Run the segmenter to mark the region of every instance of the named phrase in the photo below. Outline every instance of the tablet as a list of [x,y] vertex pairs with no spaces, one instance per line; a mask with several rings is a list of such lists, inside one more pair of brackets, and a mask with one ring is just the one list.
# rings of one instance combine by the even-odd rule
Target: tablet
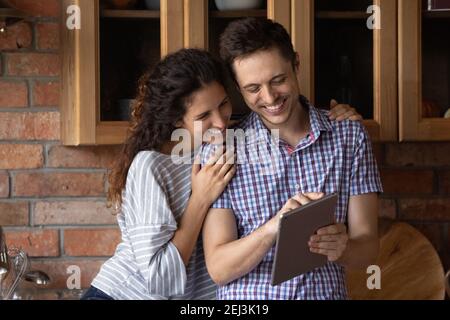
[[276,245],[275,255],[272,268],[272,277],[271,284],[274,286],[321,266],[327,264],[327,256],[310,252],[308,244],[310,238],[319,229],[328,225],[334,224],[334,215],[337,202],[337,194],[330,194],[318,200],[313,201],[296,209],[290,211],[283,215],[280,219]]

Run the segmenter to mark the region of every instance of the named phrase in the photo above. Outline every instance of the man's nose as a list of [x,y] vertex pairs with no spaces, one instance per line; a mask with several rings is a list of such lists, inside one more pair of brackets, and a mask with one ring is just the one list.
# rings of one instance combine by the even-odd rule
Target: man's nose
[[266,105],[273,105],[276,101],[277,98],[275,94],[270,86],[264,86],[262,90],[262,99]]

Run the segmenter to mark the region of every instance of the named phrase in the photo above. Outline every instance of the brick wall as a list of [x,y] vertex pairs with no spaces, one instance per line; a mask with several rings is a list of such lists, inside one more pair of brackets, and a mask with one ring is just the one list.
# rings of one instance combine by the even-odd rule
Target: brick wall
[[450,143],[446,142],[438,143],[398,143],[376,144],[375,148],[384,188],[380,211],[381,216],[392,218],[410,223],[422,232],[431,242],[438,252],[446,270],[450,269]]
[[[113,253],[120,236],[114,217],[105,205],[106,173],[118,151],[118,147],[86,147],[68,148],[60,145],[60,115],[58,106],[60,63],[58,34],[60,5],[59,0],[17,0],[13,1],[35,17],[29,22],[19,23],[10,29],[6,37],[0,39],[0,224],[6,227],[8,244],[23,247],[33,259],[33,267],[47,271],[54,281],[49,288],[60,289],[66,287],[67,266],[78,265],[82,271],[81,278],[82,286],[87,287],[105,259]],[[380,215],[410,222],[424,233],[438,250],[446,268],[450,268],[449,248],[450,242],[450,143],[414,143],[402,144],[375,144],[375,150],[381,170],[385,189],[380,210]],[[46,298],[65,298],[65,293],[47,293]]]
[[51,276],[53,281],[48,291],[40,296],[44,298],[64,298],[65,293],[51,290],[66,288],[67,267],[73,265],[81,267],[81,287],[87,287],[103,262],[113,253],[121,237],[115,218],[105,204],[106,174],[117,154],[119,147],[91,147],[73,148],[60,146],[60,119],[59,106],[60,78],[59,30],[60,0],[15,0],[14,3],[34,17],[28,22],[21,22],[8,29],[6,36],[0,36],[0,225],[4,226],[8,245],[21,247],[27,251],[32,260],[32,267],[44,270]]

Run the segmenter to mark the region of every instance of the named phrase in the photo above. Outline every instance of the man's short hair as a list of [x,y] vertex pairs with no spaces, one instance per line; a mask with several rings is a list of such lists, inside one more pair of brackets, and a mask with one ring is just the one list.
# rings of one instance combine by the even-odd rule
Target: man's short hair
[[227,27],[221,36],[220,41],[220,56],[226,64],[230,71],[234,74],[232,66],[234,61],[238,58],[242,58],[259,50],[268,50],[273,48],[277,48],[282,56],[287,60],[291,62],[294,69],[297,64],[296,54],[293,47],[291,39],[286,29],[280,24],[269,19],[254,18],[252,17],[233,21]]

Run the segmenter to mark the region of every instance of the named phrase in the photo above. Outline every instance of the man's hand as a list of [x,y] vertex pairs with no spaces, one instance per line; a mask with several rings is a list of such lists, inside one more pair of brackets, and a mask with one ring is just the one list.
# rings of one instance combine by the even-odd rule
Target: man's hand
[[321,254],[327,256],[329,262],[334,262],[339,260],[342,256],[347,247],[347,243],[349,238],[347,232],[347,227],[343,224],[335,224],[319,229],[316,233],[316,235],[311,236],[310,240],[308,243],[311,252]]
[[357,111],[349,105],[347,104],[338,104],[337,100],[332,99],[330,103],[330,106],[329,119],[332,120],[340,121],[348,119],[354,121],[362,121],[363,119],[361,115],[357,113]]

